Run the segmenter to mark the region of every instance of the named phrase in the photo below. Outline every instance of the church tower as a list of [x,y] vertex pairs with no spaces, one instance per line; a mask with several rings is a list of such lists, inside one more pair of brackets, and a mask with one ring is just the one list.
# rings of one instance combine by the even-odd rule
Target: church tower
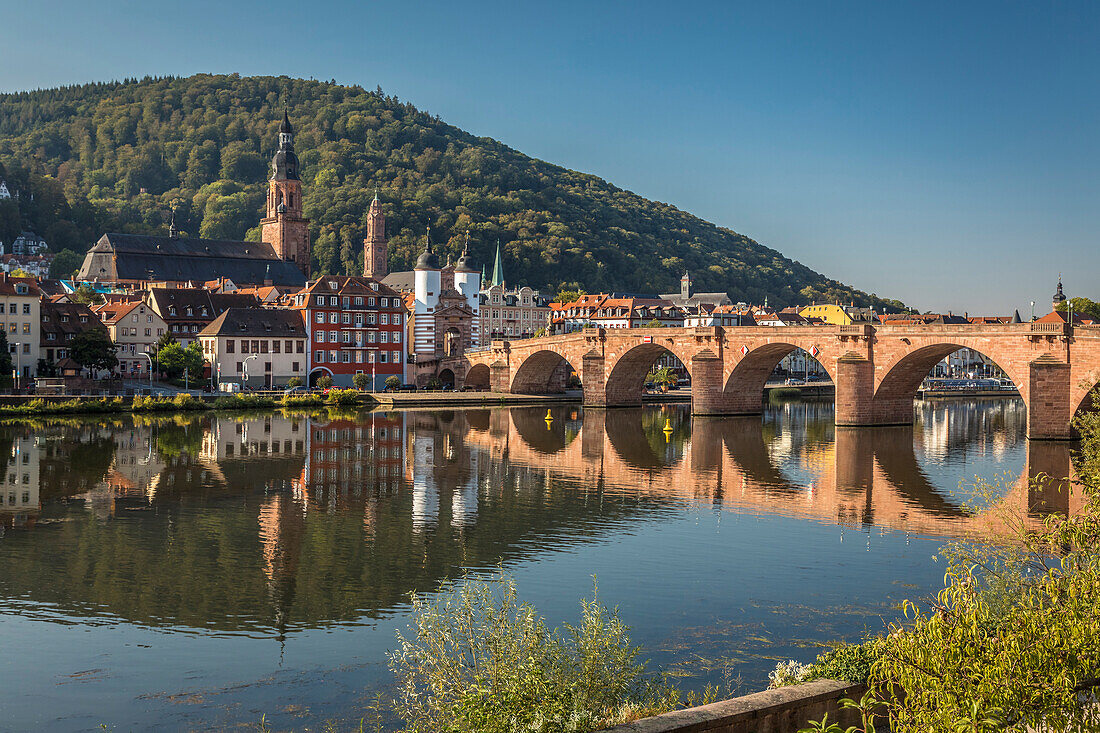
[[363,276],[382,280],[388,273],[388,245],[385,232],[385,217],[382,212],[377,190],[368,213],[366,236],[363,242],[364,252],[364,263]]
[[261,220],[262,240],[272,246],[277,256],[286,261],[294,262],[308,279],[311,271],[309,229],[309,220],[302,217],[301,181],[299,175],[299,162],[293,148],[293,128],[284,109],[284,119],[280,127],[279,147],[272,160],[273,171],[269,183],[269,191],[267,199],[267,216]]

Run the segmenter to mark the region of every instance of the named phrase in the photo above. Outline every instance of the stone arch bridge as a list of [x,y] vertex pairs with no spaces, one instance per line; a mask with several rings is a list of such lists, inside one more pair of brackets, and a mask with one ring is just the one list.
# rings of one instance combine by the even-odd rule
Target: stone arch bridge
[[1057,323],[876,326],[869,325],[790,327],[591,329],[572,334],[515,341],[494,341],[489,347],[440,361],[439,372],[449,368],[455,376],[455,386],[482,387],[505,393],[540,394],[563,392],[570,373],[581,377],[584,405],[596,407],[640,406],[645,378],[658,357],[670,352],[684,364],[691,377],[693,415],[744,415],[761,413],[763,388],[774,367],[789,353],[799,347],[814,356],[832,377],[836,391],[836,424],[844,426],[900,425],[913,422],[913,399],[920,384],[937,362],[958,349],[969,348],[990,358],[1014,381],[1027,408],[1029,439],[1070,439],[1072,416],[1079,410],[1092,408],[1088,394],[1100,380],[1100,328]]

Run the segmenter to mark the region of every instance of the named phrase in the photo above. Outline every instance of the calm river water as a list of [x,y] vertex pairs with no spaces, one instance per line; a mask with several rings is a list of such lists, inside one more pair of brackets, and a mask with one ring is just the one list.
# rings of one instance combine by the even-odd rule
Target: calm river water
[[575,619],[597,576],[601,600],[618,608],[653,664],[679,671],[689,687],[721,679],[724,667],[745,679],[745,692],[761,688],[778,658],[813,659],[820,641],[851,638],[896,617],[900,600],[924,596],[940,586],[943,568],[932,559],[946,539],[971,533],[987,517],[966,507],[966,482],[977,476],[1006,476],[1006,502],[1022,511],[1049,511],[1023,485],[1029,473],[1067,474],[1069,448],[1024,440],[1025,410],[1017,400],[919,405],[914,429],[837,430],[830,404],[794,403],[770,407],[762,419],[691,419],[685,405],[602,411],[564,405],[547,408],[399,412],[287,417],[279,415],[73,420],[0,426],[0,455],[11,456],[0,489],[0,721],[2,730],[195,729],[254,726],[263,714],[276,729],[315,729],[323,720],[356,721],[370,698],[391,683],[384,656],[408,621],[408,592],[427,591],[467,570],[491,575],[500,565],[517,580],[520,593],[555,624]]

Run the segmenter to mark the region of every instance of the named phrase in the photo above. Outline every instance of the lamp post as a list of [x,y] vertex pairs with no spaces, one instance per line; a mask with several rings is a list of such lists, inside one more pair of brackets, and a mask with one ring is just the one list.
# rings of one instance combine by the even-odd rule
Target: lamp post
[[248,383],[248,362],[252,359],[257,358],[258,354],[253,354],[245,358],[242,364],[242,374],[244,387],[247,387]]
[[150,392],[152,392],[153,384],[153,360],[151,356],[146,352],[142,352],[140,355],[145,357],[149,363],[149,380]]
[[1031,302],[1030,300],[1031,310],[1031,321],[1035,321],[1035,312],[1034,310],[1036,302],[1033,299]]

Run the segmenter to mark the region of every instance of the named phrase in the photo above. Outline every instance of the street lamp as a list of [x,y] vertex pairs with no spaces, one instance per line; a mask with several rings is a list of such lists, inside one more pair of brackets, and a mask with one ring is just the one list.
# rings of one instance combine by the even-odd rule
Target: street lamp
[[1031,307],[1031,321],[1035,321],[1035,312],[1034,310],[1036,302],[1034,300],[1030,301]]
[[257,358],[258,354],[253,354],[245,358],[242,364],[242,374],[244,387],[247,387],[248,383],[248,362],[252,359]]
[[140,355],[145,357],[149,363],[149,382],[150,390],[152,393],[153,383],[153,360],[151,356],[146,352],[142,352]]

